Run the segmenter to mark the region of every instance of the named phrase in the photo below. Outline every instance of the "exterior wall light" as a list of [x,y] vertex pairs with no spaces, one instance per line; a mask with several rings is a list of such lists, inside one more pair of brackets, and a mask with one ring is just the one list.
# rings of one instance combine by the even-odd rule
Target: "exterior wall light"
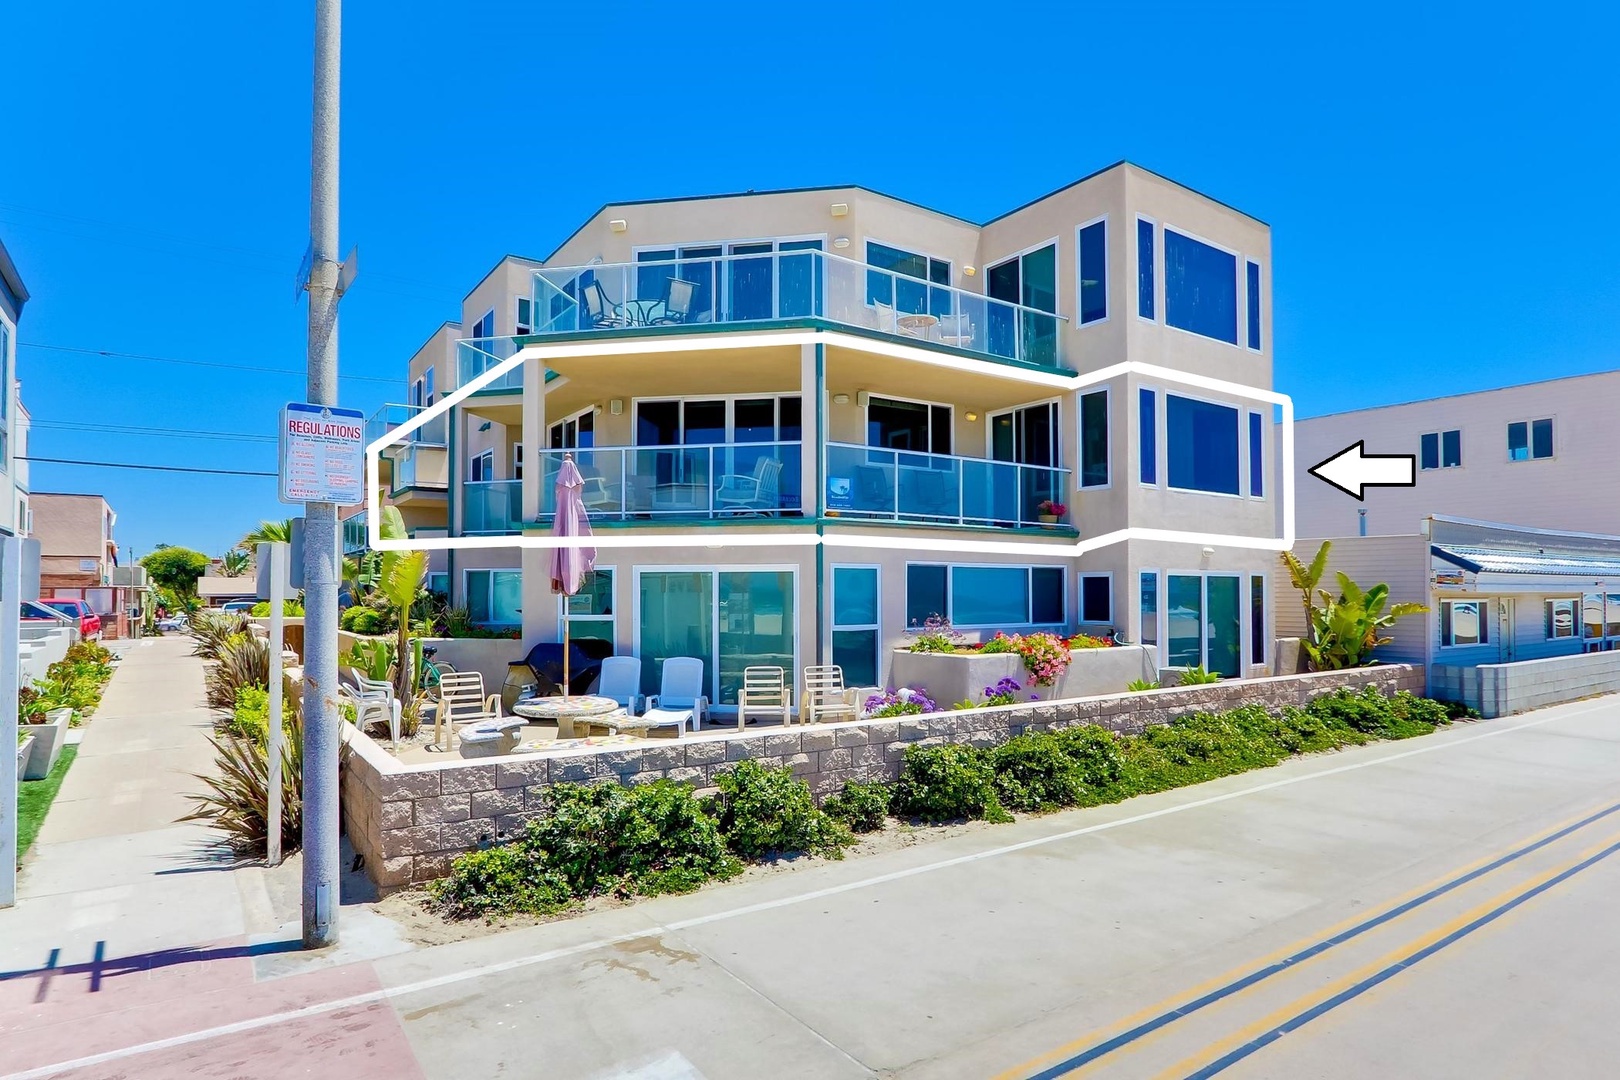
[[611,399],[609,402],[609,412],[613,415],[620,415],[623,411],[623,399]]
[[609,222],[610,231],[617,233],[622,233],[627,231],[627,221],[623,219],[614,219]]
[[967,421],[971,423],[978,421],[978,413],[969,410],[965,415]]
[[976,275],[977,271],[975,267],[970,265],[966,265],[962,269],[963,276],[971,277]]
[[832,396],[832,402],[837,405],[847,405],[850,401],[850,396],[846,393],[839,393]]
[[850,244],[850,239],[845,236],[835,237],[832,243],[834,248],[842,249],[847,248]]
[[842,217],[847,215],[849,211],[849,204],[840,202],[831,204],[830,209],[831,216],[838,217]]

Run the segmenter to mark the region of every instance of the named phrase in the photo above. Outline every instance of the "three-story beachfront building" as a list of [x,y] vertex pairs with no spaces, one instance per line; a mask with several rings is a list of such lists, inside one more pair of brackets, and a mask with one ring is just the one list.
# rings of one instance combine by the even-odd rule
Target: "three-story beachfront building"
[[[457,603],[486,625],[520,625],[525,642],[594,636],[642,658],[646,690],[656,690],[662,658],[700,657],[718,707],[733,705],[744,666],[839,663],[850,685],[884,684],[891,650],[935,614],[970,634],[1079,629],[1157,645],[1163,667],[1204,666],[1231,678],[1254,674],[1269,662],[1275,568],[1282,484],[1272,448],[1271,240],[1265,223],[1136,166],[1120,163],[981,225],[855,186],[606,205],[542,262],[507,257],[466,297],[460,324],[441,327],[411,362],[412,410],[476,383],[476,390],[384,452],[383,478],[395,503],[440,507],[454,544],[435,565]],[[549,550],[532,546],[550,533],[555,474],[568,453],[579,463],[599,551],[592,583],[566,605],[550,591]]]

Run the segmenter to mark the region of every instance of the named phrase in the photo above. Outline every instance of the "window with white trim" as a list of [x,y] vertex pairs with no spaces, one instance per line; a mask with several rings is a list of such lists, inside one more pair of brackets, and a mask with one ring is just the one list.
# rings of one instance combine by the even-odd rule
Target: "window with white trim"
[[868,240],[866,244],[867,265],[872,268],[867,274],[867,304],[884,304],[902,313],[944,315],[952,314],[951,262]]
[[493,457],[493,450],[486,450],[471,457],[469,464],[468,482],[481,482],[494,480]]
[[1545,418],[1528,421],[1512,422],[1508,424],[1508,456],[1510,461],[1539,460],[1554,457],[1554,431],[1552,418]]
[[1079,575],[1080,623],[1112,623],[1112,575],[1108,573],[1084,573]]
[[1077,228],[1077,270],[1079,323],[1083,325],[1107,320],[1108,314],[1107,291],[1107,246],[1106,217]]
[[1451,647],[1481,645],[1489,643],[1489,602],[1484,600],[1449,600],[1441,602],[1440,619],[1440,643],[1442,647]]
[[1166,227],[1164,232],[1165,296],[1165,320],[1167,325],[1233,345],[1238,345],[1237,255]]
[[464,572],[465,596],[470,622],[479,625],[515,626],[521,624],[522,586],[522,572],[517,570],[471,569]]
[[1579,630],[1580,600],[1576,598],[1546,599],[1544,608],[1545,620],[1545,636],[1547,640],[1573,639],[1578,636]]
[[599,566],[586,575],[579,591],[573,596],[558,596],[560,620],[565,621],[570,640],[594,639],[611,642],[616,640],[614,604],[614,568]]
[[528,297],[519,296],[515,298],[515,309],[514,332],[520,335],[532,333],[532,300]]
[[908,627],[921,627],[930,616],[945,615],[954,625],[965,627],[1053,626],[1065,623],[1064,568],[1049,566],[912,564],[907,565],[906,613]]
[[869,686],[878,684],[880,632],[879,613],[879,566],[832,566],[833,589],[831,630],[832,662],[843,669],[846,686]]
[[1109,392],[1106,388],[1081,395],[1079,408],[1080,488],[1107,487],[1110,481]]
[[496,335],[495,324],[495,312],[492,308],[484,314],[473,326],[471,338],[477,340],[492,338]]

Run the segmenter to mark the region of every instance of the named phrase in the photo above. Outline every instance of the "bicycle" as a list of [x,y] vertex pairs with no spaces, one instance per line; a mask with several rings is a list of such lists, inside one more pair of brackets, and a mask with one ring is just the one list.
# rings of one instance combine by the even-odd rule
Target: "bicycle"
[[441,675],[454,673],[456,669],[447,662],[437,662],[432,659],[438,650],[433,646],[422,646],[422,668],[418,682],[420,693],[431,702],[439,699]]

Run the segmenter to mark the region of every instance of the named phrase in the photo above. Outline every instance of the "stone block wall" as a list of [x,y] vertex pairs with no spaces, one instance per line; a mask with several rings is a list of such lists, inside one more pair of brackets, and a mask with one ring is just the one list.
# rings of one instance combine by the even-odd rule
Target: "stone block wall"
[[1620,692],[1620,652],[1610,651],[1478,666],[1437,665],[1431,669],[1431,693],[1437,698],[1462,702],[1476,709],[1486,718],[1505,716],[1597,695]]
[[1030,703],[918,716],[738,732],[624,748],[582,748],[496,759],[455,759],[424,765],[401,766],[381,745],[349,727],[350,751],[342,777],[342,810],[346,829],[372,880],[385,892],[443,876],[455,855],[514,836],[540,811],[545,791],[551,784],[608,781],[631,785],[667,778],[706,788],[719,771],[747,758],[774,767],[787,766],[808,783],[819,800],[840,790],[848,780],[892,780],[898,777],[905,748],[914,744],[952,742],[988,748],[1021,733],[1090,722],[1120,733],[1135,733],[1186,714],[1259,704],[1272,708],[1301,704],[1344,686],[1423,692],[1425,674],[1420,666],[1393,665],[1347,671],[1277,677],[1118,695]]

